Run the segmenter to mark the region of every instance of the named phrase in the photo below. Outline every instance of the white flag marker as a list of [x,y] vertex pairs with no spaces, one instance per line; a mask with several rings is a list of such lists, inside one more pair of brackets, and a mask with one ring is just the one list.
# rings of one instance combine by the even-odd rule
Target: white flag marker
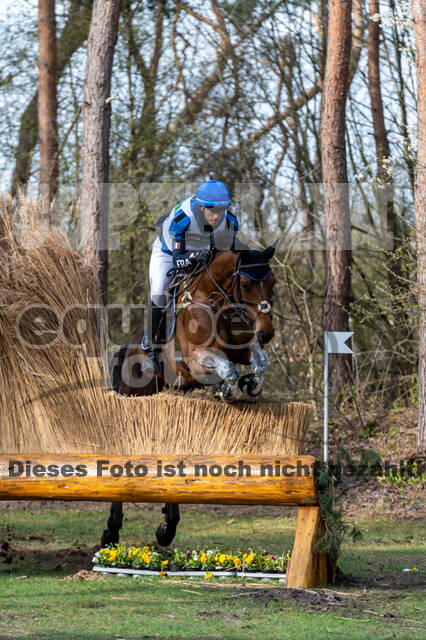
[[324,334],[324,462],[328,465],[328,354],[352,354],[353,352],[345,342],[353,335],[353,332],[331,332],[325,331]]
[[325,348],[328,353],[341,354],[352,354],[353,352],[345,343],[353,334],[353,332],[325,332],[324,335]]

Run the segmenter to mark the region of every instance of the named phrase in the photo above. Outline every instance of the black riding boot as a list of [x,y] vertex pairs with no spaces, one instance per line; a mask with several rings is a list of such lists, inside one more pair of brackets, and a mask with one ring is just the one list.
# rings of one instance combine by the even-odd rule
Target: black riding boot
[[150,350],[143,363],[143,371],[155,375],[162,375],[161,349],[161,345],[164,341],[165,335],[165,311],[164,307],[157,306],[151,300],[148,310],[148,324],[147,331]]

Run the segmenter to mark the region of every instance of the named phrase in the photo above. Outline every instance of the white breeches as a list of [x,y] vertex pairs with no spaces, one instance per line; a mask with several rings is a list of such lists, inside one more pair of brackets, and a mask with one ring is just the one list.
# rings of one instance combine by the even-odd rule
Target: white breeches
[[171,277],[166,274],[174,267],[173,263],[172,256],[165,253],[161,250],[161,243],[158,237],[154,242],[149,265],[150,295],[153,302],[158,306],[164,306],[166,301],[165,297]]

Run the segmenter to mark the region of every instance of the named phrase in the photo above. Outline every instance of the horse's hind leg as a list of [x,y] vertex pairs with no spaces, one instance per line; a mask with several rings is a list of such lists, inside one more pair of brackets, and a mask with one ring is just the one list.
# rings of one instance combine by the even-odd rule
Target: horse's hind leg
[[168,503],[163,507],[162,511],[165,515],[165,523],[160,524],[156,531],[156,536],[158,543],[162,546],[166,546],[170,545],[176,534],[176,529],[180,519],[179,504]]
[[120,347],[119,351],[114,354],[112,360],[109,364],[110,368],[110,375],[112,383],[112,389],[118,393],[120,388],[121,382],[121,373],[123,364],[128,346],[128,343]]
[[104,530],[101,539],[101,546],[104,547],[110,544],[117,544],[119,541],[119,532],[122,526],[123,516],[123,502],[112,502],[110,509],[110,517],[108,518],[107,525],[108,528]]

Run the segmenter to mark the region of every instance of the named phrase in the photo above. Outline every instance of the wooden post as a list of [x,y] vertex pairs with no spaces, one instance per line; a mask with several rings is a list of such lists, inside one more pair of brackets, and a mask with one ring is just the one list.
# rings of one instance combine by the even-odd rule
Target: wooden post
[[307,589],[317,586],[323,585],[327,583],[327,570],[326,555],[323,553],[314,553],[313,549],[320,524],[319,506],[313,506],[311,507],[299,507],[293,550],[291,557],[290,565],[287,574],[287,587],[292,588]]

